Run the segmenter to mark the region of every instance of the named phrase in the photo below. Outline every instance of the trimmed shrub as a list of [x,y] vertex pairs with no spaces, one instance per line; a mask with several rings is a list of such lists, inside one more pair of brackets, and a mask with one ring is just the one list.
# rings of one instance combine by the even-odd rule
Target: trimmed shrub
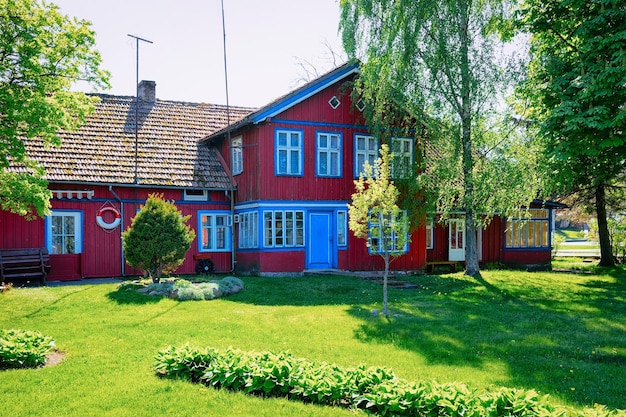
[[7,330],[0,329],[0,368],[23,368],[44,366],[47,354],[55,347],[54,340],[50,337],[35,331],[19,330],[15,329]]

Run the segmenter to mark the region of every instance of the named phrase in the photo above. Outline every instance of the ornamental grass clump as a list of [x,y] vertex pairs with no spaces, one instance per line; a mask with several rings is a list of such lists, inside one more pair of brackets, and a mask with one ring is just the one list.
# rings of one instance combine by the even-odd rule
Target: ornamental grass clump
[[55,348],[55,343],[53,339],[36,331],[19,330],[17,329],[6,330],[0,329],[0,369],[13,368],[26,368],[43,366],[50,351]]

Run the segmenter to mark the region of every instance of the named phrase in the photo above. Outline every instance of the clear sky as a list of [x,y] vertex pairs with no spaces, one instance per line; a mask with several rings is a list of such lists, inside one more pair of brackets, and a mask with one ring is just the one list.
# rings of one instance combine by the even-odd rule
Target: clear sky
[[[221,0],[51,0],[67,15],[90,21],[96,33],[96,45],[103,58],[103,67],[112,73],[110,94],[134,96],[136,87],[136,41],[127,35],[131,34],[150,40],[152,44],[139,42],[139,80],[152,80],[156,82],[156,94],[159,99],[226,104],[224,72]],[[300,85],[316,71],[320,75],[345,62],[345,56],[338,33],[339,7],[337,0],[224,0],[229,94],[230,105],[260,107]]]

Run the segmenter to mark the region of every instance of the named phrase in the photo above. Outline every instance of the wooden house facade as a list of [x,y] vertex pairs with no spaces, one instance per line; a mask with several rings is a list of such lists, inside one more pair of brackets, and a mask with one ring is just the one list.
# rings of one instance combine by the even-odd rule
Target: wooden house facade
[[[140,83],[139,98],[102,95],[94,113],[76,133],[60,132],[62,147],[46,149],[36,141],[27,142],[28,153],[45,167],[52,195],[52,215],[29,222],[11,213],[0,212],[0,249],[46,247],[50,253],[51,269],[48,280],[74,280],[89,277],[108,277],[140,274],[124,262],[121,234],[151,193],[160,193],[189,218],[197,236],[177,274],[193,274],[200,263],[210,259],[215,272],[236,272],[268,275],[301,273],[307,270],[333,269],[355,271],[381,270],[384,266],[380,256],[372,256],[364,239],[357,239],[348,229],[348,205],[363,163],[377,158],[381,141],[369,130],[362,113],[365,103],[353,100],[350,85],[358,73],[358,64],[346,64],[258,109],[156,100],[154,81]],[[481,262],[524,263],[550,263],[552,207],[536,203],[531,220],[496,218],[487,229],[479,232]],[[391,269],[409,272],[423,270],[429,261],[464,261],[464,221],[461,215],[444,226],[432,220],[414,232],[404,254],[393,261]],[[416,151],[414,137],[391,137],[391,145],[410,161]]]

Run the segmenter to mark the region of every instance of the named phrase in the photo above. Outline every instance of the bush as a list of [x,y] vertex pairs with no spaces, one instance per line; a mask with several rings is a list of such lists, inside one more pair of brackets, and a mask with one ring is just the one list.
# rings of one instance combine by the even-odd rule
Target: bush
[[158,283],[163,273],[175,270],[183,261],[196,234],[186,223],[191,216],[182,216],[174,204],[163,200],[162,194],[151,194],[145,204],[133,219],[132,224],[122,235],[125,256],[127,261],[132,267],[145,270],[152,279],[154,283]]
[[[241,291],[244,287],[244,283],[241,279],[234,277],[225,277],[227,278],[196,284],[185,279],[169,280],[164,282],[152,283],[144,287],[140,286],[140,291],[152,295],[161,295],[184,301],[189,300],[210,300]],[[120,289],[128,287],[128,284],[120,284]]]
[[12,329],[10,330],[0,330],[0,368],[23,368],[44,366],[47,354],[55,347],[55,343],[51,337],[45,336],[38,332]]
[[[312,403],[364,409],[371,413],[388,416],[513,417],[551,417],[571,415],[566,408],[552,406],[547,396],[540,396],[536,391],[505,388],[482,394],[460,383],[412,382],[397,378],[389,369],[363,366],[345,368],[329,363],[316,363],[295,357],[287,352],[244,352],[230,348],[222,351],[212,348],[198,348],[185,345],[181,347],[170,347],[157,353],[154,370],[159,376],[176,379],[182,379],[212,387],[242,391],[246,393],[270,397],[286,397]],[[599,417],[617,415],[601,406],[597,406],[584,414]]]

